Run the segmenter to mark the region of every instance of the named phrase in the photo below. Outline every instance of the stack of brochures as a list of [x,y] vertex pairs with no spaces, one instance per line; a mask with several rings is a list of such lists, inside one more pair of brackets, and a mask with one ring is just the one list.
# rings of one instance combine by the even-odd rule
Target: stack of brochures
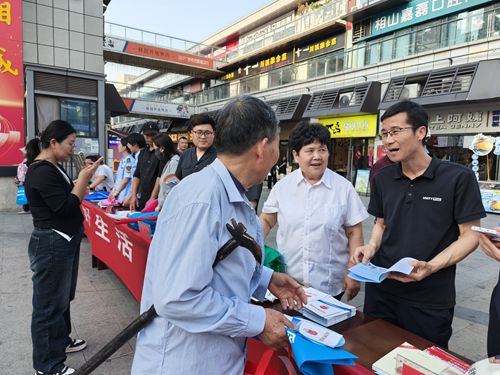
[[353,306],[337,300],[333,297],[314,288],[310,287],[304,288],[309,302],[304,306],[301,312],[303,316],[326,327],[333,325],[349,318],[356,314],[356,308]]
[[465,363],[441,349],[437,353],[435,347],[429,348],[423,351],[410,344],[405,342],[381,358],[372,365],[372,370],[379,375],[419,374],[428,375],[460,375],[465,373],[468,367]]
[[405,257],[398,261],[394,265],[389,268],[378,267],[370,262],[366,264],[359,263],[349,269],[348,276],[353,279],[363,282],[368,282],[379,283],[383,281],[391,272],[395,272],[402,273],[408,275],[411,273],[414,267],[409,264],[413,261],[416,261],[416,259],[409,257]]

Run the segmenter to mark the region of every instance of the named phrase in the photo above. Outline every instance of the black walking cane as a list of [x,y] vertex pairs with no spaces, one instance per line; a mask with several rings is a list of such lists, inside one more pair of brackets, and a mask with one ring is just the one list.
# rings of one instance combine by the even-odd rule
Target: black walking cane
[[[143,328],[149,324],[154,318],[158,316],[154,306],[152,306],[132,322],[77,370],[74,375],[88,375],[107,359]],[[213,264],[213,268],[239,246],[246,248],[251,252],[258,263],[262,264],[262,251],[259,245],[247,232],[246,227],[241,223],[237,223],[235,219],[231,219],[231,223],[227,223],[226,226],[232,237],[218,250],[215,260]]]

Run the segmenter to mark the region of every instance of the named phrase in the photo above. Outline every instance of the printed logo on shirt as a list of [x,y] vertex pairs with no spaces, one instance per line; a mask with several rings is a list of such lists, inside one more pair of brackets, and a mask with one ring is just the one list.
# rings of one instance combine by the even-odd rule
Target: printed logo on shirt
[[437,202],[441,202],[442,200],[442,198],[440,197],[427,197],[425,196],[421,198],[424,200],[428,200]]

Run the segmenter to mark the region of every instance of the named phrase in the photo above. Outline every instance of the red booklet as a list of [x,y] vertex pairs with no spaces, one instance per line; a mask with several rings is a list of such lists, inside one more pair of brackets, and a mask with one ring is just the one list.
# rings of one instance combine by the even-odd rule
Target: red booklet
[[432,346],[424,350],[425,352],[446,362],[463,373],[465,373],[470,369],[470,365],[461,360],[442,349],[436,346]]

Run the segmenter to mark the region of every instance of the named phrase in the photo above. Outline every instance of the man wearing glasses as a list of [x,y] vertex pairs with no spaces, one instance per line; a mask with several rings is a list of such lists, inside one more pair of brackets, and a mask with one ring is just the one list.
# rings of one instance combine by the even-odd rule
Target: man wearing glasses
[[193,142],[195,147],[187,149],[181,156],[179,162],[176,172],[176,176],[180,180],[193,173],[198,172],[210,164],[216,159],[217,155],[216,149],[213,145],[215,137],[215,121],[209,116],[205,114],[192,115],[188,122],[188,128],[191,132],[193,138]]
[[372,261],[376,266],[389,267],[403,257],[412,257],[418,260],[411,263],[414,268],[410,275],[394,274],[380,284],[366,284],[364,311],[369,315],[386,320],[425,338],[443,347],[447,347],[451,335],[455,301],[455,276],[456,264],[474,250],[478,245],[479,235],[471,230],[471,226],[480,224],[480,219],[486,216],[482,204],[478,184],[472,171],[464,166],[440,160],[427,154],[424,144],[428,131],[428,115],[421,106],[410,101],[403,101],[393,105],[382,115],[380,135],[389,157],[395,163],[382,169],[374,176],[368,212],[377,218],[368,244],[356,249],[352,259],[353,263]]

